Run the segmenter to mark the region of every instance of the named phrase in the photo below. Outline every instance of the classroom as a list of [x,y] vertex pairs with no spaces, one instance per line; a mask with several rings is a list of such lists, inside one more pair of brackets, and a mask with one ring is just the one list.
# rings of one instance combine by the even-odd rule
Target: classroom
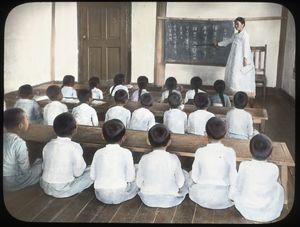
[[[72,75],[75,80],[74,89],[78,93],[89,87],[90,78],[97,77],[103,94],[98,103],[91,106],[97,117],[97,126],[78,125],[72,141],[82,145],[84,162],[91,165],[95,152],[107,145],[102,131],[108,110],[115,105],[116,98],[111,95],[114,88],[114,79],[117,74],[122,74],[128,91],[128,100],[124,106],[132,113],[141,107],[141,103],[131,100],[133,92],[138,90],[139,76],[147,76],[147,89],[153,98],[153,104],[148,108],[153,114],[156,123],[164,123],[164,113],[170,109],[169,104],[161,101],[162,93],[166,90],[165,83],[169,77],[175,78],[183,100],[191,86],[190,80],[195,77],[201,77],[201,90],[206,91],[208,98],[215,93],[214,82],[218,80],[225,80],[225,85],[229,87],[226,78],[230,55],[235,43],[226,47],[221,46],[221,41],[228,40],[236,31],[236,18],[241,17],[245,19],[244,27],[249,37],[249,50],[252,55],[254,94],[246,92],[249,97],[245,109],[252,117],[254,132],[263,133],[271,139],[274,150],[267,160],[279,167],[279,180],[284,192],[284,203],[280,216],[270,222],[288,221],[292,217],[287,215],[293,210],[295,189],[295,143],[296,33],[293,4],[282,4],[263,2],[32,2],[19,5],[12,3],[7,13],[4,30],[4,63],[3,92],[4,108],[8,110],[14,106],[19,97],[19,88],[26,84],[32,85],[34,97],[42,111],[50,102],[45,92],[50,85],[62,86],[65,75]],[[188,194],[180,204],[169,208],[153,207],[145,205],[138,195],[131,199],[119,204],[107,204],[100,201],[96,197],[92,186],[68,198],[58,198],[46,195],[38,183],[20,190],[4,193],[3,197],[5,214],[13,221],[39,222],[122,223],[202,223],[249,224],[261,222],[246,219],[234,206],[224,209],[209,209],[201,206],[190,199]],[[183,169],[191,171],[197,148],[207,146],[210,141],[206,135],[179,134],[171,133],[171,143],[168,149],[177,155]],[[36,158],[42,158],[42,152],[45,145],[56,136],[52,126],[41,123],[30,123],[27,131],[19,134],[26,143],[31,164]],[[132,152],[134,164],[138,163],[143,156],[151,152],[151,147],[147,140],[147,132],[136,130],[126,126],[126,138],[122,145]],[[241,162],[251,160],[249,145],[250,139],[244,140],[226,137],[221,140],[223,144],[235,149],[237,171]],[[207,110],[224,120],[234,104],[234,94],[228,94],[232,107],[208,106]],[[198,108],[192,103],[185,103],[181,110],[188,116]],[[64,102],[69,113],[80,104],[76,102]]]

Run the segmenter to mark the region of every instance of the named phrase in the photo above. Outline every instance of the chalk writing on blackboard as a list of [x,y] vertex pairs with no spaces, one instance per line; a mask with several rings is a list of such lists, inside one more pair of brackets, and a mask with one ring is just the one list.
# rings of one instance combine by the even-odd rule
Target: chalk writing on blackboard
[[233,34],[234,30],[232,21],[226,21],[194,20],[188,21],[190,20],[167,19],[165,22],[165,50],[164,54],[166,63],[198,64],[203,65],[208,65],[225,66],[230,51],[231,45],[216,48],[213,44],[220,41],[230,38]]

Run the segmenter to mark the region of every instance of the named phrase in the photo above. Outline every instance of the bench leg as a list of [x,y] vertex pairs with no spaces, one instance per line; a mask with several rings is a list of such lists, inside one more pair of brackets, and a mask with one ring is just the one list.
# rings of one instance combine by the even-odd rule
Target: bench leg
[[259,125],[260,133],[264,133],[265,129],[265,120],[261,120],[261,124]]
[[282,165],[281,168],[281,182],[284,189],[284,204],[288,204],[288,167],[284,165]]

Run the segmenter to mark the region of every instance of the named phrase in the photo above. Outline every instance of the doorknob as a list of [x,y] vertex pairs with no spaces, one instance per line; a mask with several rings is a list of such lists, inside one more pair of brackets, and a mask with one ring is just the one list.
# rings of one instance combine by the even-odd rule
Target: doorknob
[[86,35],[84,35],[83,34],[82,39],[86,39]]

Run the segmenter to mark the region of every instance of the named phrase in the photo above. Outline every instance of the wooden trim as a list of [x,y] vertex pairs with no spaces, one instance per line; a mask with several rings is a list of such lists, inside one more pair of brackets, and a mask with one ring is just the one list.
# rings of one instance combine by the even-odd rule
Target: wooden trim
[[[168,19],[173,20],[182,20],[195,21],[199,21],[203,20],[207,21],[232,21],[236,18],[190,18],[172,17],[167,17],[159,16],[158,15],[157,20],[164,20]],[[268,20],[280,20],[285,19],[288,17],[280,16],[276,16],[272,17],[253,17],[245,18],[246,21],[251,21]]]
[[158,17],[165,17],[166,15],[167,3],[165,2],[157,2],[157,13],[156,26],[155,45],[155,49],[154,70],[154,84],[158,86],[163,86],[165,77],[165,73],[164,52],[164,21],[158,19]]
[[51,7],[51,38],[50,49],[51,47],[50,54],[50,75],[51,81],[54,81],[55,79],[55,40],[56,36],[55,25],[55,2],[52,2]]

